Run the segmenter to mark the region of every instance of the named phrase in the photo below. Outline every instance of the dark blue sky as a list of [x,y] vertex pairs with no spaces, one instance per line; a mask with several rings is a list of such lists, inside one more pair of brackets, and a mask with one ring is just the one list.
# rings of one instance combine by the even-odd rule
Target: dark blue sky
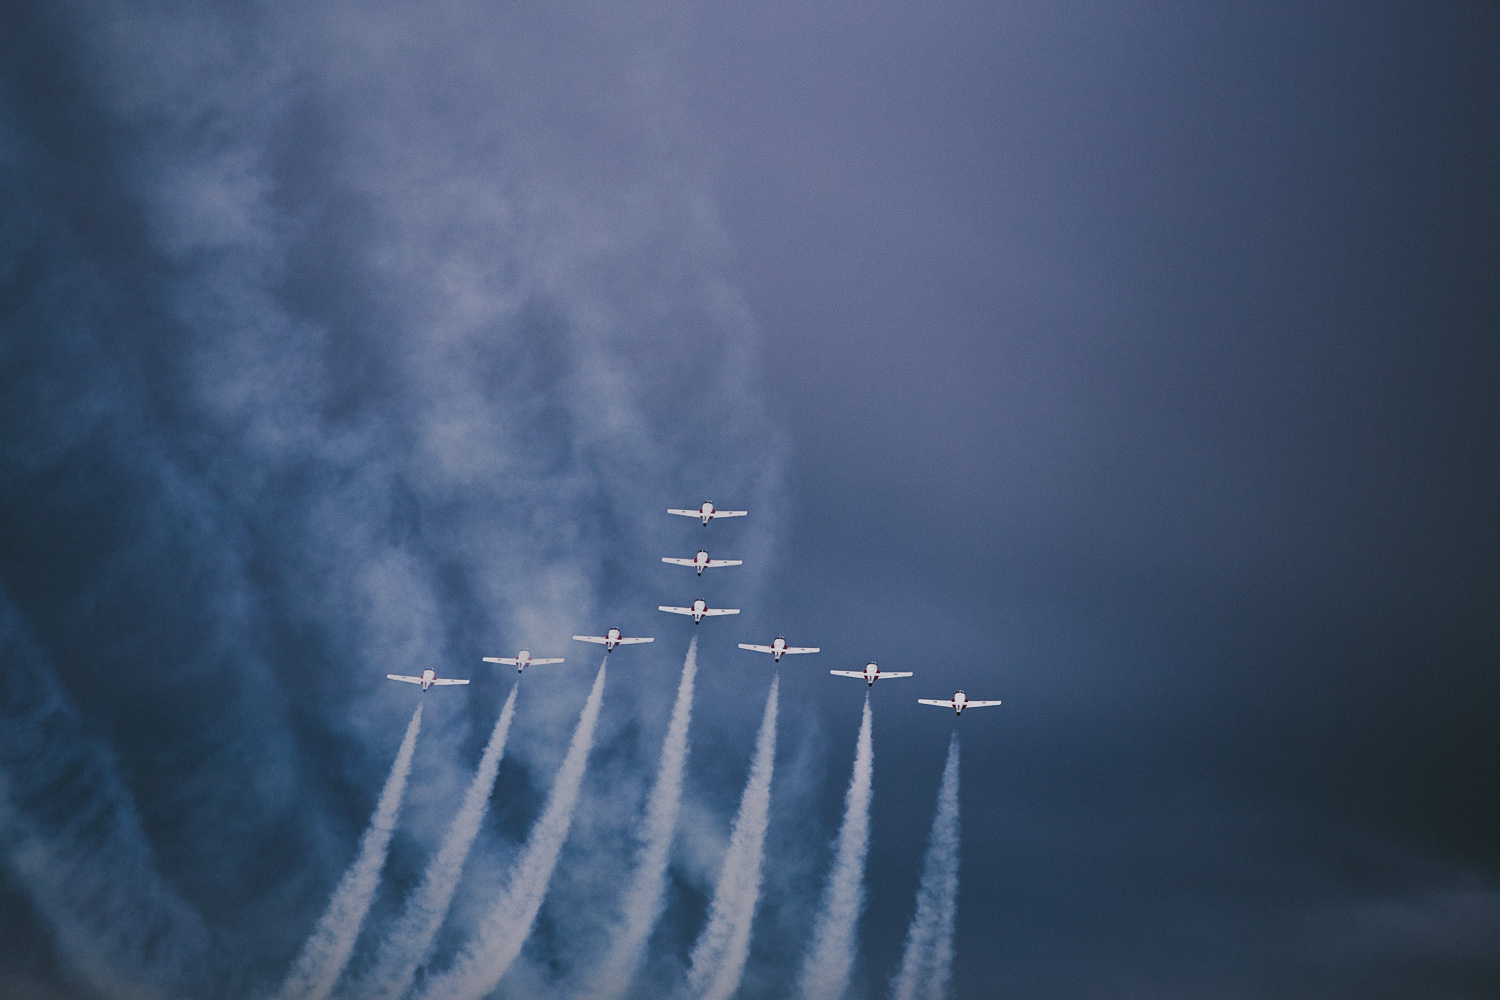
[[[597,662],[566,636],[616,625],[659,641],[615,656],[582,810],[534,937],[501,994],[568,993],[597,949],[692,627],[653,610],[700,596],[745,612],[699,626],[701,673],[671,894],[641,989],[673,983],[698,929],[739,797],[772,667],[733,645],[781,636],[825,651],[781,664],[781,729],[764,887],[742,996],[784,996],[804,947],[849,774],[862,690],[825,672],[874,660],[917,676],[876,686],[873,838],[852,998],[884,996],[902,944],[950,731],[962,731],[964,815],[955,997],[1489,997],[1500,982],[1500,186],[1500,17],[1486,5],[1308,6],[786,5],[580,7],[563,14],[457,1],[426,8],[21,5],[0,30],[0,711],[0,996],[251,995],[275,988],[352,855],[412,706],[382,675],[427,666],[476,680],[457,697],[435,692],[373,925],[390,919],[444,830],[511,679],[477,662],[524,646],[569,664],[523,678],[515,733],[443,947],[457,947],[540,810]],[[656,561],[702,545],[747,565],[702,578]],[[660,512],[708,499],[753,513],[706,529]],[[961,717],[913,704],[958,688],[1005,705]]]

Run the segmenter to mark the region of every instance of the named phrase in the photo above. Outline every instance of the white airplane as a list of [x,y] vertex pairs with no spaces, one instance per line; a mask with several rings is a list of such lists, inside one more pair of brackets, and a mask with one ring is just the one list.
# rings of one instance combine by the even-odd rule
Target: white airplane
[[774,659],[777,663],[783,654],[817,653],[821,649],[817,647],[789,647],[783,637],[776,637],[771,645],[738,644],[739,648],[772,654]]
[[603,637],[577,635],[571,636],[575,640],[606,645],[607,652],[613,650],[616,646],[626,644],[653,643],[654,638],[637,638],[624,637],[619,628],[611,627]]
[[482,657],[483,662],[503,664],[516,666],[519,674],[529,665],[540,665],[562,663],[565,658],[532,658],[528,650],[521,649],[514,658],[496,657]]
[[388,674],[387,678],[392,680],[420,685],[424,693],[432,686],[459,685],[466,685],[471,682],[467,679],[436,678],[434,669],[428,668],[422,672],[421,676],[411,676]]
[[699,598],[689,607],[658,606],[660,611],[694,616],[693,617],[695,624],[699,624],[704,616],[714,616],[738,614],[740,609],[717,609],[709,608],[704,600]]
[[877,679],[889,678],[912,677],[912,672],[882,672],[874,661],[866,664],[865,668],[861,671],[830,670],[830,674],[838,676],[865,679],[871,688]]
[[701,518],[702,524],[706,527],[711,519],[718,517],[731,517],[746,516],[748,511],[725,511],[717,510],[711,502],[704,502],[697,510],[677,509],[667,509],[669,514]]
[[668,557],[661,557],[664,563],[693,567],[697,569],[697,573],[700,577],[704,568],[726,567],[742,565],[743,560],[725,560],[711,559],[706,550],[699,550],[692,559]]
[[997,700],[991,701],[981,701],[969,700],[962,690],[956,692],[951,700],[936,700],[918,699],[919,704],[953,708],[956,714],[961,714],[965,708],[987,707],[1000,705],[1001,701]]

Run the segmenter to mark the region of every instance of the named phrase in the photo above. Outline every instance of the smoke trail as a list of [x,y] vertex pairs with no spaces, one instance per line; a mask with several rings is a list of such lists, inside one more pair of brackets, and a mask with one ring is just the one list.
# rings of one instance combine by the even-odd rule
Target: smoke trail
[[608,658],[606,654],[581,715],[547,804],[513,870],[510,881],[476,935],[450,970],[430,983],[422,995],[429,1000],[477,1000],[490,992],[514,961],[531,930],[561,850],[569,832],[600,710]]
[[688,752],[687,738],[691,715],[696,669],[696,634],[690,642],[661,754],[656,781],[649,797],[632,879],[625,892],[620,923],[615,930],[612,946],[594,979],[594,985],[589,995],[600,1000],[614,1000],[624,995],[641,962],[649,935],[662,911],[668,863],[680,808],[683,774]]
[[805,956],[799,979],[800,994],[808,1000],[840,1000],[847,988],[856,950],[855,932],[864,901],[864,871],[868,851],[873,762],[870,701],[867,691],[858,735],[855,762],[846,795],[846,809],[839,836],[835,857],[824,892],[814,929],[812,944]]
[[96,994],[107,997],[144,997],[212,989],[202,975],[209,937],[198,914],[161,879],[135,803],[109,750],[93,738],[44,656],[4,595],[0,594],[0,769],[0,861],[48,924],[60,958],[70,974]]
[[892,1000],[940,1000],[946,993],[952,969],[959,859],[959,744],[956,731],[951,740],[917,896],[916,912],[910,925],[901,965],[892,984]]
[[378,1000],[399,1000],[412,985],[417,969],[427,957],[433,941],[447,914],[465,862],[486,813],[512,720],[519,683],[513,685],[482,755],[479,766],[464,799],[437,852],[394,928],[388,934],[380,949],[376,967],[353,994]]
[[711,905],[708,922],[694,946],[686,988],[688,996],[708,1000],[725,1000],[737,990],[749,952],[749,936],[761,886],[764,841],[767,827],[775,746],[779,674],[771,686],[757,740],[752,765]]
[[279,993],[280,1000],[324,1000],[346,964],[376,891],[410,771],[415,744],[421,725],[423,702],[419,700],[401,744],[391,772],[383,788],[369,826],[361,840],[359,854],[338,885],[330,902]]

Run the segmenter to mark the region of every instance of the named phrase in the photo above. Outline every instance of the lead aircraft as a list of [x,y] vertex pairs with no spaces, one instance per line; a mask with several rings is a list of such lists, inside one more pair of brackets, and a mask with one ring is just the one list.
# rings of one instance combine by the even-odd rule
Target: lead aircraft
[[628,644],[650,643],[654,641],[654,637],[624,637],[619,628],[611,627],[603,637],[577,635],[571,636],[574,640],[606,645],[607,652],[613,650],[617,645]]
[[888,678],[912,677],[912,672],[882,672],[875,662],[869,662],[862,671],[830,670],[830,674],[838,676],[865,679],[868,687],[872,687],[876,680]]
[[821,649],[817,647],[789,647],[783,637],[776,637],[771,645],[738,644],[739,648],[772,654],[774,661],[778,662],[782,655],[789,654],[817,653]]
[[743,560],[712,560],[706,550],[699,550],[692,559],[669,557],[662,557],[663,563],[694,567],[700,577],[704,568],[711,568],[735,566],[742,565]]
[[697,510],[679,509],[667,509],[669,514],[701,518],[703,526],[707,526],[710,520],[716,517],[731,517],[746,516],[748,511],[725,511],[717,510],[713,504],[705,501]]
[[918,699],[919,704],[953,708],[957,716],[966,708],[988,707],[1001,705],[1001,701],[997,700],[989,701],[981,701],[969,700],[964,692],[961,690],[956,692],[951,700],[936,700]]
[[412,676],[388,674],[387,678],[392,680],[420,685],[423,692],[427,691],[431,686],[466,685],[471,682],[467,679],[437,678],[433,668],[427,668],[418,676]]
[[482,657],[483,662],[503,664],[516,666],[519,674],[529,665],[540,665],[562,663],[565,658],[532,658],[528,650],[521,649],[514,658],[496,657]]
[[695,624],[699,624],[704,616],[716,616],[736,614],[740,613],[739,609],[717,609],[709,608],[704,600],[699,598],[689,607],[659,606],[660,611],[679,614],[689,615],[693,617]]

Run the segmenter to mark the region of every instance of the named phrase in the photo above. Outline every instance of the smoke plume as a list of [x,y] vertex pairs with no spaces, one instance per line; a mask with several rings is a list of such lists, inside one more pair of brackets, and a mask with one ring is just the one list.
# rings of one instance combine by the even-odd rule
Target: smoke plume
[[952,736],[916,900],[916,912],[910,925],[900,968],[892,984],[892,1000],[940,1000],[945,996],[952,970],[959,859],[959,743],[956,731]]
[[864,902],[864,875],[869,839],[873,762],[870,700],[866,693],[853,770],[847,792],[845,814],[841,825],[835,856],[814,927],[812,944],[805,955],[799,978],[799,992],[807,1000],[840,1000],[847,988],[857,948],[856,929]]
[[395,762],[384,786],[368,828],[362,838],[358,855],[338,885],[330,902],[279,992],[279,1000],[323,1000],[329,993],[347,963],[376,891],[409,776],[415,744],[421,725],[424,702],[419,700],[401,743]]
[[513,717],[519,683],[511,689],[481,757],[480,763],[463,801],[440,846],[394,928],[387,935],[374,968],[357,994],[377,1000],[398,1000],[409,990],[418,968],[428,956],[434,939],[446,916],[466,860],[485,816]]
[[752,764],[705,926],[693,948],[686,989],[688,997],[704,1000],[726,1000],[738,989],[748,955],[751,926],[759,898],[775,750],[779,676],[773,680],[757,738]]
[[614,1000],[624,995],[641,962],[648,938],[662,912],[669,857],[680,809],[683,775],[688,753],[687,737],[691,716],[696,669],[696,634],[690,642],[661,754],[656,780],[647,803],[633,875],[623,897],[621,920],[615,930],[609,952],[596,975],[590,995],[601,1000]]
[[510,880],[475,937],[464,949],[451,969],[432,981],[422,995],[428,1000],[477,1000],[490,992],[514,961],[530,933],[572,821],[593,740],[602,701],[608,657],[607,653],[583,709],[544,811],[533,828],[524,849],[512,871]]

